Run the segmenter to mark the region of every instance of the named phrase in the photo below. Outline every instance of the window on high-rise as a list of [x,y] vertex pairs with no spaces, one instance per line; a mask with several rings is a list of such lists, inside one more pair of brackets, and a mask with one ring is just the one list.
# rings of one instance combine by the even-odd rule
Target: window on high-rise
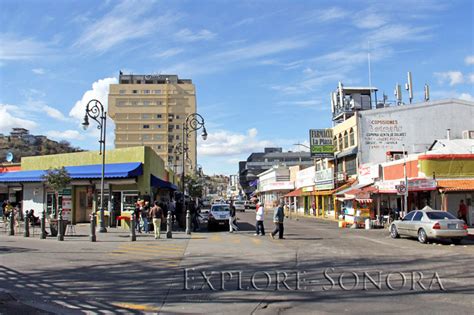
[[151,114],[142,114],[142,119],[150,119],[151,118]]
[[143,94],[150,94],[150,90],[143,90]]
[[143,102],[144,107],[145,106],[149,106],[150,105],[150,101],[146,100],[144,101]]
[[138,92],[138,90],[132,90],[132,91],[133,94],[137,94]]
[[345,131],[344,134],[344,148],[348,148],[349,146],[349,139],[347,131]]
[[150,127],[150,125],[146,124],[144,124],[143,127],[143,129],[149,129]]
[[157,114],[156,117],[157,119],[161,119],[162,117],[162,115],[161,114]]
[[355,144],[355,139],[354,132],[353,128],[351,128],[349,134],[349,138],[350,146],[354,146]]
[[161,94],[161,90],[154,90],[154,94]]

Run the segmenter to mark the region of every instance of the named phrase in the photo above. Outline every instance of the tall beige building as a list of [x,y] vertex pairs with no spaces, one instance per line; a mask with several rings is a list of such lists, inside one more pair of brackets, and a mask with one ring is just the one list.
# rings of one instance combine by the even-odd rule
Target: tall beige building
[[[182,156],[176,152],[175,147],[183,141],[183,124],[188,114],[196,112],[196,104],[195,87],[191,79],[179,79],[177,75],[140,75],[124,74],[120,72],[119,84],[111,84],[108,99],[108,113],[115,123],[115,147],[119,148],[145,145],[153,148],[169,167],[179,174],[182,169]],[[186,159],[186,172],[196,168],[196,132],[189,134],[188,143],[188,159]]]

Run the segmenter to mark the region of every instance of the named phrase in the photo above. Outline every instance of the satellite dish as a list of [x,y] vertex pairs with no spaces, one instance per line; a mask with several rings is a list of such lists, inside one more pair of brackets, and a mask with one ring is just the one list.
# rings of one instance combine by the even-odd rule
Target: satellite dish
[[8,162],[12,162],[14,157],[12,152],[8,152],[6,155],[6,161]]

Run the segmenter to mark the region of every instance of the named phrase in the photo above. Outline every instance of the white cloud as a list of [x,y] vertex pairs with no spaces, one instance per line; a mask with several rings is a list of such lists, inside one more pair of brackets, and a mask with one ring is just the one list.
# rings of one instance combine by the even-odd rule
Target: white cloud
[[474,96],[468,93],[462,93],[459,95],[459,99],[465,100],[469,101],[474,102]]
[[302,17],[300,20],[305,23],[320,22],[327,22],[341,19],[345,17],[349,14],[349,12],[341,8],[337,7],[332,7],[327,9],[317,10],[310,12]]
[[168,49],[154,55],[155,57],[160,58],[168,58],[179,54],[185,50],[178,48],[170,48],[172,49]]
[[[57,109],[48,105],[43,101],[39,100],[34,100],[33,98],[29,97],[25,104],[30,111],[42,113],[46,113],[48,116],[57,120],[63,121],[67,121],[69,119],[68,118],[64,116],[64,114]],[[36,91],[32,94],[39,94],[42,92],[38,91]],[[32,92],[35,90],[29,90]]]
[[459,71],[449,71],[445,72],[438,72],[434,73],[437,78],[438,76],[439,82],[440,84],[444,84],[445,82],[449,82],[449,85],[452,86],[464,83],[464,78],[463,74]]
[[22,112],[20,108],[16,106],[5,104],[0,104],[0,132],[5,133],[9,133],[13,127],[17,127],[29,129],[34,129],[39,125],[35,122],[30,120],[20,118],[16,116],[16,113]]
[[108,105],[108,96],[109,88],[110,84],[114,84],[118,83],[117,77],[116,79],[111,77],[98,80],[92,84],[92,89],[85,92],[80,100],[78,100],[70,111],[69,116],[76,118],[81,124],[84,117],[86,105],[90,100],[95,99],[99,100],[107,111]]
[[471,56],[467,56],[465,59],[465,63],[468,65],[473,65],[474,63],[474,55],[469,55]]
[[272,145],[271,141],[257,139],[258,132],[256,128],[253,128],[248,130],[246,134],[240,134],[224,130],[212,132],[210,132],[206,141],[199,141],[198,150],[200,156],[223,156],[246,154],[257,151],[262,151],[264,147],[267,147]]
[[[262,64],[262,61],[255,59],[263,58],[285,52],[298,49],[303,48],[309,44],[309,40],[291,38],[277,40],[263,41],[247,45],[239,44],[237,48],[232,48],[222,51],[214,52],[209,53],[197,58],[173,65],[163,70],[164,72],[177,73],[192,77],[201,74],[205,74],[223,71],[235,66],[239,63],[254,61],[257,64]],[[299,65],[294,63],[284,64],[289,67],[295,67]],[[265,62],[274,63],[274,60],[267,60]]]
[[42,68],[36,68],[32,69],[32,72],[36,74],[41,75],[45,74],[45,70]]
[[153,1],[135,1],[124,1],[115,6],[112,10],[97,21],[89,23],[80,37],[73,45],[73,47],[82,48],[86,51],[91,49],[101,53],[105,52],[115,46],[130,40],[135,39],[142,38],[159,30],[163,27],[167,27],[178,19],[180,15],[174,14],[165,14],[161,16],[154,15],[149,17],[144,16],[149,13],[153,5]]
[[28,60],[39,57],[43,56],[52,52],[47,43],[44,43],[31,38],[26,38],[16,35],[12,34],[0,33],[0,60]]
[[201,30],[197,32],[193,32],[187,28],[183,29],[182,29],[175,34],[177,40],[185,42],[193,42],[203,40],[209,40],[213,39],[216,35],[216,34],[206,29]]
[[387,17],[381,14],[377,14],[374,12],[369,12],[363,11],[354,18],[353,22],[356,27],[364,29],[371,29],[378,28],[386,24],[388,20]]
[[62,131],[50,131],[46,132],[46,135],[50,138],[57,140],[82,140],[85,138],[84,135],[75,130],[66,130]]
[[469,83],[473,83],[474,85],[474,73],[472,73],[467,76],[468,77],[468,81]]

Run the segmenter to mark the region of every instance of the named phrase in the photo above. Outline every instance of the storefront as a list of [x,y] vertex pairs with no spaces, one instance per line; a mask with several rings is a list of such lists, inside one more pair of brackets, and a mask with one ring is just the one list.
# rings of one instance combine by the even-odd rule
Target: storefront
[[[0,175],[0,185],[15,193],[9,193],[11,201],[22,201],[22,213],[26,210],[33,210],[37,214],[45,210],[51,218],[57,218],[55,192],[50,190],[44,182],[43,177],[47,169],[65,166],[66,170],[71,178],[70,185],[59,192],[59,204],[62,208],[65,219],[73,223],[89,222],[91,212],[99,210],[101,203],[100,197],[102,164],[84,164],[90,161],[100,161],[100,157],[97,152],[80,152],[47,156],[29,157],[22,159],[22,171],[9,173]],[[104,212],[107,221],[112,227],[115,223],[113,218],[123,215],[128,216],[135,208],[135,204],[139,197],[153,201],[170,196],[173,191],[177,189],[176,185],[160,178],[169,178],[163,167],[164,163],[154,151],[145,147],[137,147],[107,151],[107,156],[104,175]]]

